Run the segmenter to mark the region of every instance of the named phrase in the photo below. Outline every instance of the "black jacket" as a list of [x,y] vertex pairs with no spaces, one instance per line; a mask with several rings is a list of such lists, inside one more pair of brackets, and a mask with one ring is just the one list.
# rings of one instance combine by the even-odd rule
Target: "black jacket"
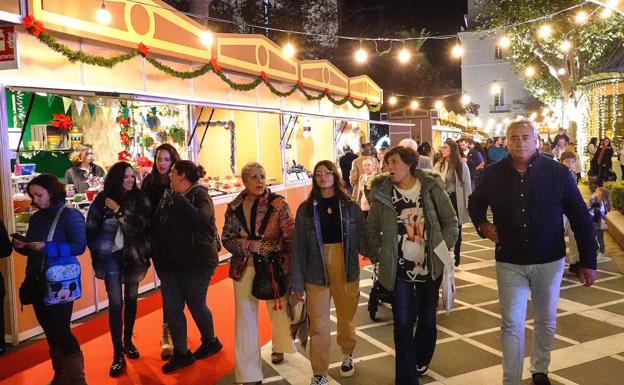
[[220,247],[216,229],[213,203],[206,187],[196,184],[184,195],[171,193],[168,189],[163,196],[156,211],[157,220],[155,226],[152,252],[156,269],[159,274],[169,272],[199,272],[212,271],[218,266],[218,251]]
[[499,243],[496,244],[495,255],[497,261],[524,265],[549,263],[565,257],[565,249],[563,219],[564,214],[568,217],[577,242],[582,267],[596,269],[596,242],[591,218],[575,181],[566,167],[537,153],[523,177],[516,171],[509,156],[502,160],[487,167],[482,171],[480,183],[469,198],[469,213],[476,228],[487,221],[486,217],[488,206],[492,211],[494,224],[497,228]]
[[5,258],[11,255],[12,251],[12,244],[10,239],[6,228],[3,222],[0,221],[0,258]]

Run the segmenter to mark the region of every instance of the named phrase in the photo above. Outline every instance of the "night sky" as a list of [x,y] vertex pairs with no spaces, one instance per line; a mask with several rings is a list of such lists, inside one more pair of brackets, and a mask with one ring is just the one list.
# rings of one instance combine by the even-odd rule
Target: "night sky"
[[[465,22],[464,17],[467,11],[467,0],[345,0],[343,4],[340,31],[340,35],[376,37],[398,37],[399,31],[413,28],[419,32],[423,27],[432,35],[454,34],[460,31]],[[366,73],[370,76],[383,88],[386,95],[395,92],[412,96],[433,95],[448,93],[461,89],[460,60],[450,58],[450,49],[458,41],[454,39],[442,41],[429,40],[422,46],[422,51],[430,63],[429,69],[417,68],[415,63],[400,65],[395,57],[402,46],[395,44],[391,52],[382,56],[370,55],[367,64],[356,64],[352,56],[359,43],[341,40],[341,48],[333,61],[350,76]],[[370,54],[374,52],[374,45],[370,42],[366,47]],[[380,51],[386,50],[389,46],[385,43],[379,46]]]

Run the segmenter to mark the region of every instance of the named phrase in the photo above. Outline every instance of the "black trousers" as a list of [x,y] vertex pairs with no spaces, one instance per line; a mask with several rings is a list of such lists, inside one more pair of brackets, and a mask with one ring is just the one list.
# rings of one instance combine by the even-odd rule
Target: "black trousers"
[[73,302],[56,305],[47,305],[43,303],[43,298],[33,304],[36,317],[44,332],[49,346],[51,350],[59,350],[65,355],[70,355],[80,352],[80,347],[78,341],[72,333],[70,325],[73,307]]
[[[462,238],[462,225],[459,221],[459,217],[458,215],[459,231],[458,237],[454,247],[455,265],[457,266],[459,265],[460,257],[460,253]],[[452,203],[452,205],[456,213],[458,213],[458,211],[457,196],[455,192],[449,194],[450,199]]]
[[5,289],[3,276],[2,275],[0,271],[0,348],[4,348],[6,344],[5,339],[5,334],[4,313],[4,305]]

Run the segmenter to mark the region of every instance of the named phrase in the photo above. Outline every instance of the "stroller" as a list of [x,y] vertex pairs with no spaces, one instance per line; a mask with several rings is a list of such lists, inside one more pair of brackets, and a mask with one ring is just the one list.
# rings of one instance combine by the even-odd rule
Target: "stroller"
[[369,315],[371,320],[376,322],[377,320],[376,315],[378,311],[378,307],[380,302],[389,304],[392,303],[392,292],[383,287],[379,281],[378,277],[378,273],[379,265],[374,263],[372,274],[372,282],[373,282],[369,296],[368,307]]

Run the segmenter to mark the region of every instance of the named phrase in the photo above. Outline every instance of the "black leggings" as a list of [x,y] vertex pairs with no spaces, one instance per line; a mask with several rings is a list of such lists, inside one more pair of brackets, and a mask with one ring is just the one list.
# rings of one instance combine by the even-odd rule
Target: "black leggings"
[[0,271],[0,348],[4,348],[6,344],[5,339],[5,334],[4,311],[4,305],[3,307],[5,294],[4,280],[2,275]]
[[36,317],[44,332],[50,349],[53,350],[59,350],[65,355],[70,355],[80,352],[80,347],[78,341],[72,333],[70,328],[73,305],[73,302],[55,305],[47,305],[43,303],[43,298],[33,304]]
[[[120,353],[122,348],[122,331],[123,333],[123,341],[130,341],[132,337],[137,312],[138,290],[139,282],[123,283],[124,288],[123,299],[122,296],[122,291],[121,274],[117,273],[105,275],[105,283],[109,301],[109,324],[113,346],[116,353]],[[123,313],[123,323],[122,320],[122,311]]]
[[[460,261],[460,253],[462,238],[462,224],[461,224],[459,219],[459,215],[457,215],[458,219],[459,227],[459,232],[458,237],[456,243],[454,247],[455,265],[458,266]],[[460,212],[458,211],[457,196],[455,192],[449,193],[449,194],[452,204],[453,207],[456,213]]]

